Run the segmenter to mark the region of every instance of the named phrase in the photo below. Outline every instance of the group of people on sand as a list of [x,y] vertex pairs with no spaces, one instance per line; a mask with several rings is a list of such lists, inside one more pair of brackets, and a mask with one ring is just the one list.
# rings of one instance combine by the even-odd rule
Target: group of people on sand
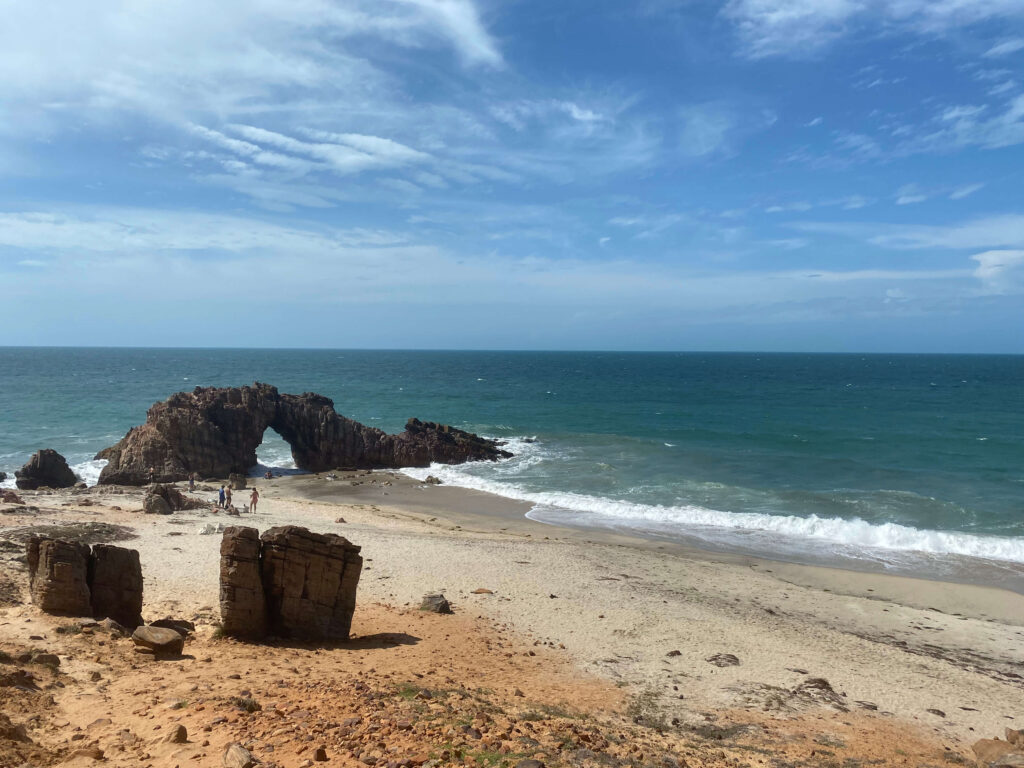
[[[226,510],[232,508],[232,489],[227,484],[221,484],[219,491],[217,506]],[[249,512],[255,514],[259,496],[258,491],[254,486],[250,495],[250,503],[248,507]],[[197,474],[193,472],[188,475],[188,488],[189,492],[194,492],[196,487]],[[156,480],[156,472],[154,467],[149,467],[149,478],[150,484],[155,484]],[[268,469],[265,476],[272,479],[272,472]]]
[[[232,490],[229,485],[222,484],[219,489],[218,506],[224,509],[230,509],[232,506]],[[255,514],[257,505],[259,498],[259,492],[254,486],[250,495],[250,503],[248,509],[249,512]]]

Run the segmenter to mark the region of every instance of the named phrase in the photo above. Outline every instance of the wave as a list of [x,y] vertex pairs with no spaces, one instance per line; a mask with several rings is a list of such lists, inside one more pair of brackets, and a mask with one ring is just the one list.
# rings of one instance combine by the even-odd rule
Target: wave
[[881,551],[938,555],[953,555],[1024,564],[1024,538],[978,535],[959,532],[921,529],[895,523],[872,523],[856,518],[785,515],[750,512],[734,512],[687,504],[674,506],[645,504],[564,491],[531,491],[504,480],[476,473],[486,470],[498,477],[509,477],[551,456],[543,456],[539,444],[520,439],[510,439],[506,441],[516,457],[491,465],[472,464],[455,466],[435,464],[428,468],[408,468],[401,471],[422,481],[431,473],[447,484],[470,488],[534,504],[527,516],[541,522],[559,522],[601,527],[630,528],[665,535],[685,535],[722,543],[724,538],[760,539],[765,544],[788,544],[788,548],[804,549],[811,543],[835,544],[851,557],[856,552]]

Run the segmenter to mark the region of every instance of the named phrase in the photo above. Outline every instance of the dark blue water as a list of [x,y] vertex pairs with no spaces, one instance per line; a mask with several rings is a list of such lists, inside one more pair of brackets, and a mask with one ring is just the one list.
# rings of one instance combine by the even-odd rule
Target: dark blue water
[[[333,398],[340,413],[389,431],[399,431],[407,417],[418,416],[509,440],[517,457],[507,462],[430,470],[449,481],[533,502],[537,519],[626,528],[784,555],[805,552],[903,564],[914,557],[966,556],[1024,564],[1024,356],[998,356],[350,351],[69,349],[0,349],[0,469],[10,473],[41,447],[56,448],[89,477],[99,470],[86,461],[144,419],[147,407],[177,391],[200,385],[239,385],[261,380],[291,392],[315,391]],[[269,432],[260,459],[278,465],[287,463],[287,446]]]

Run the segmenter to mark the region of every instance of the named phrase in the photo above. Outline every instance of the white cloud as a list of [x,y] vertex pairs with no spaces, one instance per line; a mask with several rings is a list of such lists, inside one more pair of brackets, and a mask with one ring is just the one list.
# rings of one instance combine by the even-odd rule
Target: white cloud
[[984,188],[985,184],[983,183],[975,183],[960,187],[954,190],[949,195],[950,200],[959,200],[967,197]]
[[989,58],[1005,56],[1024,49],[1024,39],[1020,38],[1013,38],[995,45],[985,52],[984,56]]
[[344,5],[328,0],[217,0],[181,0],[165,3],[118,0],[95,4],[69,0],[4,3],[4,22],[0,28],[0,99],[42,115],[74,109],[92,109],[94,118],[104,112],[135,111],[179,121],[208,122],[207,117],[250,114],[266,109],[336,109],[340,98],[350,108],[374,102],[398,86],[370,58],[374,46],[360,47],[361,57],[350,52],[349,41],[367,38],[406,48],[452,48],[468,66],[501,66],[501,53],[485,29],[472,0],[348,0]]
[[[745,55],[756,58],[780,55],[802,57],[812,54],[845,35],[864,30],[875,31],[901,28],[913,33],[929,36],[942,35],[968,25],[993,19],[1024,17],[1024,5],[1018,0],[730,0],[721,13],[735,24]],[[1007,41],[1009,54],[1015,41]]]
[[896,205],[907,205],[919,203],[928,200],[928,195],[915,184],[904,185],[897,193],[896,200]]
[[976,261],[978,265],[975,271],[975,275],[985,286],[989,292],[999,294],[1008,293],[1018,288],[1024,288],[1024,250],[992,250],[970,256],[972,260]]
[[880,223],[852,223],[806,222],[797,223],[792,226],[802,231],[839,235],[863,240],[879,247],[910,250],[929,249],[1024,248],[1024,214],[1006,214],[972,219],[961,223],[944,226],[914,225],[895,225]]

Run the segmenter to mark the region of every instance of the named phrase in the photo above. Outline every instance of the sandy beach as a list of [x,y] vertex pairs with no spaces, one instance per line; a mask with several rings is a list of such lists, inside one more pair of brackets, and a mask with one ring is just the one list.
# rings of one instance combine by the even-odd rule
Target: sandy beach
[[[9,653],[42,644],[60,654],[70,680],[50,690],[61,712],[40,721],[37,742],[49,746],[55,762],[82,740],[106,746],[106,759],[139,759],[137,751],[110,751],[111,734],[183,717],[199,728],[209,707],[171,709],[178,683],[210,687],[205,698],[218,701],[240,685],[224,678],[224,665],[195,662],[204,657],[232,664],[245,658],[244,687],[256,698],[277,686],[364,680],[371,685],[413,684],[444,669],[455,686],[485,690],[504,713],[524,706],[564,708],[648,734],[665,754],[690,752],[689,762],[756,765],[783,755],[790,764],[829,758],[911,765],[971,759],[970,744],[1024,723],[1024,596],[999,589],[779,563],[710,553],[620,535],[539,524],[523,517],[529,506],[479,492],[424,484],[395,472],[377,471],[298,476],[253,481],[262,494],[257,514],[238,517],[203,510],[143,516],[139,489],[106,488],[23,495],[27,506],[3,505],[0,526],[4,554],[0,646]],[[203,532],[237,523],[264,529],[288,523],[343,535],[361,547],[365,563],[353,627],[355,649],[295,649],[307,664],[337,665],[327,678],[309,670],[281,683],[280,649],[217,639],[219,534]],[[196,621],[190,661],[160,664],[165,690],[146,687],[155,670],[132,656],[129,640],[110,642],[98,654],[82,653],[83,635],[56,633],[63,620],[41,615],[27,601],[20,543],[30,530],[118,538],[140,552],[145,580],[145,618],[172,616]],[[223,733],[184,758],[150,748],[151,765],[219,765]],[[441,591],[454,603],[454,617],[425,616],[416,609],[424,593]],[[124,690],[144,688],[153,699],[144,716],[123,705]],[[69,740],[95,718],[95,706],[111,712],[100,736]],[[306,758],[282,744],[261,759],[298,767]],[[337,765],[367,764],[347,751],[331,747]],[[543,748],[547,763],[569,762],[568,753]],[[250,737],[259,748],[275,745],[268,729]],[[387,643],[358,644],[383,632],[393,638]],[[104,685],[87,682],[98,669]]]

